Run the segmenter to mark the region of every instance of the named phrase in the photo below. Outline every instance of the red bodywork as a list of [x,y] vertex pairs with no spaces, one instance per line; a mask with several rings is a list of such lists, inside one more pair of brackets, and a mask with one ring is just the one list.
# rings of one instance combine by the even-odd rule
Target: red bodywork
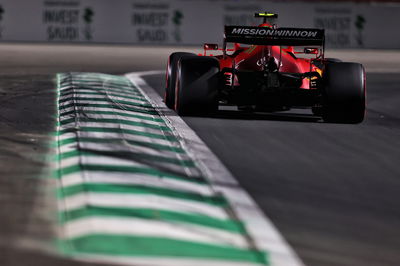
[[[238,50],[229,56],[219,58],[221,70],[226,67],[232,67],[234,64],[234,68],[238,70],[242,70],[263,71],[263,61],[267,60],[267,56],[268,54],[275,59],[277,66],[280,60],[279,72],[296,73],[302,73],[315,71],[320,72],[319,68],[312,64],[310,59],[301,58],[297,58],[293,52],[293,48],[281,49],[280,46],[273,46],[255,45],[245,49]],[[309,79],[304,79],[301,88],[304,89],[310,89],[310,84]],[[235,83],[237,83],[237,79],[235,79]]]
[[[220,85],[218,91],[218,99],[221,104],[244,106],[254,106],[270,110],[290,109],[292,106],[311,107],[318,105],[322,96],[321,88],[324,63],[324,30],[314,29],[292,28],[278,28],[274,25],[263,23],[257,27],[247,26],[225,26],[223,49],[218,49],[218,44],[204,44],[204,53],[198,55],[214,57],[218,60],[220,71]],[[221,50],[223,55],[213,55],[211,51]],[[228,43],[233,45],[233,49],[227,49]]]
[[[295,55],[301,52],[295,52],[293,47],[283,48],[279,46],[255,45],[246,48],[242,48],[239,44],[235,44],[235,48],[227,50],[233,53],[224,57],[223,55],[215,56],[219,61],[221,71],[225,68],[233,68],[239,70],[258,71],[262,71],[264,66],[264,62],[269,57],[273,57],[278,65],[280,60],[279,72],[296,73],[317,72],[321,74],[322,70],[312,63],[312,59],[298,57]],[[310,79],[305,78],[301,87],[301,89],[312,89],[310,86]],[[234,86],[240,86],[236,77]],[[205,56],[208,49],[205,49]],[[316,57],[320,56],[316,53]]]

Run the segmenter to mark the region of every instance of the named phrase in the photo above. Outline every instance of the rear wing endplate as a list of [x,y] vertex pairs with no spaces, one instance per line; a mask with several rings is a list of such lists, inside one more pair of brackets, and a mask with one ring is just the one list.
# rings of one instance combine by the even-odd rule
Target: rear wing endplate
[[315,45],[324,46],[324,29],[302,28],[276,28],[262,27],[240,26],[225,26],[225,41],[245,44],[266,45],[293,46],[302,46]]

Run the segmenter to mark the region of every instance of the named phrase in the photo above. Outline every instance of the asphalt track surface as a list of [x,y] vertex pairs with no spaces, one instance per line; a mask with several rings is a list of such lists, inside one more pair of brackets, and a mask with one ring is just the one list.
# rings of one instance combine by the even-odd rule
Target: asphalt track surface
[[[367,67],[368,75],[367,79],[368,97],[368,113],[366,121],[359,125],[325,124],[315,119],[303,110],[294,110],[289,113],[267,114],[258,113],[250,114],[228,109],[210,118],[190,117],[183,118],[222,161],[277,227],[307,265],[371,265],[394,266],[400,263],[400,159],[400,97],[399,52],[373,52],[361,54],[349,51],[333,53],[334,57],[353,60],[359,58]],[[50,241],[55,235],[53,212],[55,208],[51,193],[52,181],[41,177],[47,175],[46,157],[51,151],[49,145],[55,122],[55,94],[54,73],[69,71],[85,71],[121,74],[128,72],[164,69],[166,55],[177,48],[110,47],[92,46],[1,45],[0,88],[1,99],[0,112],[0,206],[0,265],[94,265],[89,263],[73,262],[53,255]],[[163,75],[146,76],[149,84],[161,93],[163,88]]]

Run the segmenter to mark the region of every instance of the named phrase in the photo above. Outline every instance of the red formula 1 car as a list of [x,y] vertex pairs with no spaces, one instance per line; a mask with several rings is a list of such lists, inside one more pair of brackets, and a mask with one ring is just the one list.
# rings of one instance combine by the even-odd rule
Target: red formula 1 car
[[[196,115],[217,111],[220,104],[235,105],[240,109],[272,112],[287,110],[293,107],[311,108],[314,115],[322,117],[325,122],[359,123],[363,121],[365,112],[365,72],[362,64],[343,62],[337,59],[324,57],[324,30],[304,28],[279,28],[269,20],[277,18],[277,14],[269,13],[256,13],[255,17],[262,17],[264,21],[259,27],[239,26],[225,26],[223,48],[219,49],[217,44],[204,44],[204,54],[197,55],[189,53],[177,52],[170,55],[168,62],[166,79],[165,102],[168,107],[174,109],[181,115]],[[208,50],[222,50],[222,55],[206,55]],[[233,48],[228,50],[227,45],[233,43]]]

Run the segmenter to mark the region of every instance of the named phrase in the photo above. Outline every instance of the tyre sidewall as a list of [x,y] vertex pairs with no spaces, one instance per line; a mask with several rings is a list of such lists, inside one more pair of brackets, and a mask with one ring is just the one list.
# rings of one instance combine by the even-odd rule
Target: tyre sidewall
[[184,52],[175,52],[170,55],[168,60],[166,74],[166,87],[164,97],[164,101],[169,108],[174,108],[175,102],[175,92],[176,78],[177,66],[180,59],[181,58],[185,56],[193,56],[196,54]]
[[323,117],[325,121],[332,122],[355,123],[363,122],[365,110],[365,72],[363,66],[357,63],[347,63],[339,62],[337,63],[330,63],[325,66],[324,77]]
[[212,57],[190,56],[186,56],[179,59],[176,82],[175,108],[179,115],[202,115],[217,111],[218,106],[219,67],[219,63],[217,59]]

